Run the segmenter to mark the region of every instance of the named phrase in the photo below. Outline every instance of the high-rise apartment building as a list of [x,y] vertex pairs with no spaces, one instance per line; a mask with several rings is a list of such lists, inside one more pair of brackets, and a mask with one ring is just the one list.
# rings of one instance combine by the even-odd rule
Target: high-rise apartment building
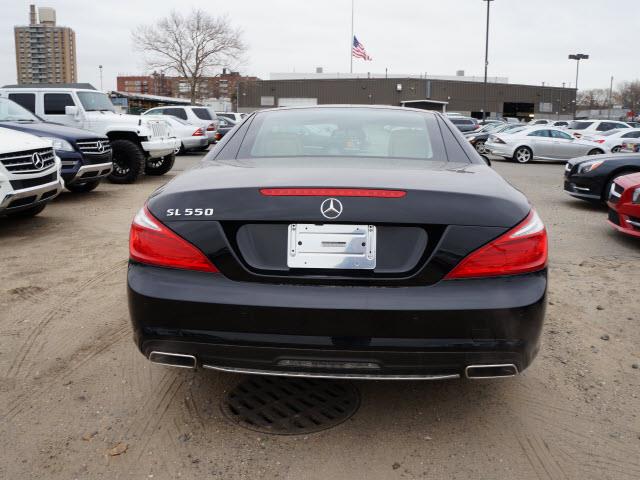
[[30,5],[29,26],[14,26],[17,73],[17,80],[18,84],[31,83],[77,83],[76,41],[75,33],[70,27],[56,26],[56,14],[54,8],[44,7],[36,8],[36,5]]

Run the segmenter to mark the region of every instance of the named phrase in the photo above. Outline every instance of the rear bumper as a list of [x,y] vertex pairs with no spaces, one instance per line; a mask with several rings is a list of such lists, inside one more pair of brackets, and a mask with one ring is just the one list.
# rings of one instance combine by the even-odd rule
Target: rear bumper
[[181,140],[176,138],[163,138],[165,139],[150,140],[141,142],[141,145],[144,151],[148,154],[149,158],[159,158],[174,153],[175,149],[179,147],[181,143]]
[[445,281],[426,287],[374,287],[279,285],[231,281],[221,275],[158,268],[131,263],[128,272],[129,307],[137,346],[146,357],[153,351],[194,355],[199,366],[233,371],[340,376],[346,374],[384,378],[422,376],[462,376],[466,367],[473,364],[513,364],[522,372],[538,353],[546,303],[547,271],[519,276],[488,279]]
[[211,143],[208,137],[204,136],[199,137],[188,137],[182,138],[182,144],[186,150],[190,149],[206,147]]

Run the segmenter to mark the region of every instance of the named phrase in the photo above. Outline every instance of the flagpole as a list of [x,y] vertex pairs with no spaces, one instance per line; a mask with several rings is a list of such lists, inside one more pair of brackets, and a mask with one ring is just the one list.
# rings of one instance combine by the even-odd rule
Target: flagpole
[[354,31],[354,0],[352,0],[351,19],[351,34],[349,47],[350,65],[350,72],[352,75],[353,71],[353,55],[352,51],[353,47]]

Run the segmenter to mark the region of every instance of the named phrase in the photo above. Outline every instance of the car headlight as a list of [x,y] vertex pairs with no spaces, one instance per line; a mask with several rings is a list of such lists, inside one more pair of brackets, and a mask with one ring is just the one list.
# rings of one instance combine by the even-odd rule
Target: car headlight
[[591,161],[585,162],[579,165],[578,172],[580,174],[588,173],[596,169],[603,164],[603,163],[602,159],[598,161]]
[[42,137],[44,138],[51,141],[53,146],[54,150],[71,151],[75,150],[71,144],[67,141],[63,139],[52,137]]
[[633,192],[632,197],[632,202],[636,204],[640,204],[640,188],[636,188]]

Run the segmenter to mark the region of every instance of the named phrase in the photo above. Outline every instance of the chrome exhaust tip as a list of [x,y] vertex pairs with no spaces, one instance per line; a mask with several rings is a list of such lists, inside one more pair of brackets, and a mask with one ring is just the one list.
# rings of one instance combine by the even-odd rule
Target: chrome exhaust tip
[[518,375],[518,368],[513,364],[489,364],[487,365],[470,365],[465,368],[465,377],[471,379],[486,379],[497,378],[512,377]]
[[156,351],[152,351],[149,355],[148,359],[153,363],[168,366],[191,369],[195,369],[197,365],[197,361],[195,356],[191,355]]

